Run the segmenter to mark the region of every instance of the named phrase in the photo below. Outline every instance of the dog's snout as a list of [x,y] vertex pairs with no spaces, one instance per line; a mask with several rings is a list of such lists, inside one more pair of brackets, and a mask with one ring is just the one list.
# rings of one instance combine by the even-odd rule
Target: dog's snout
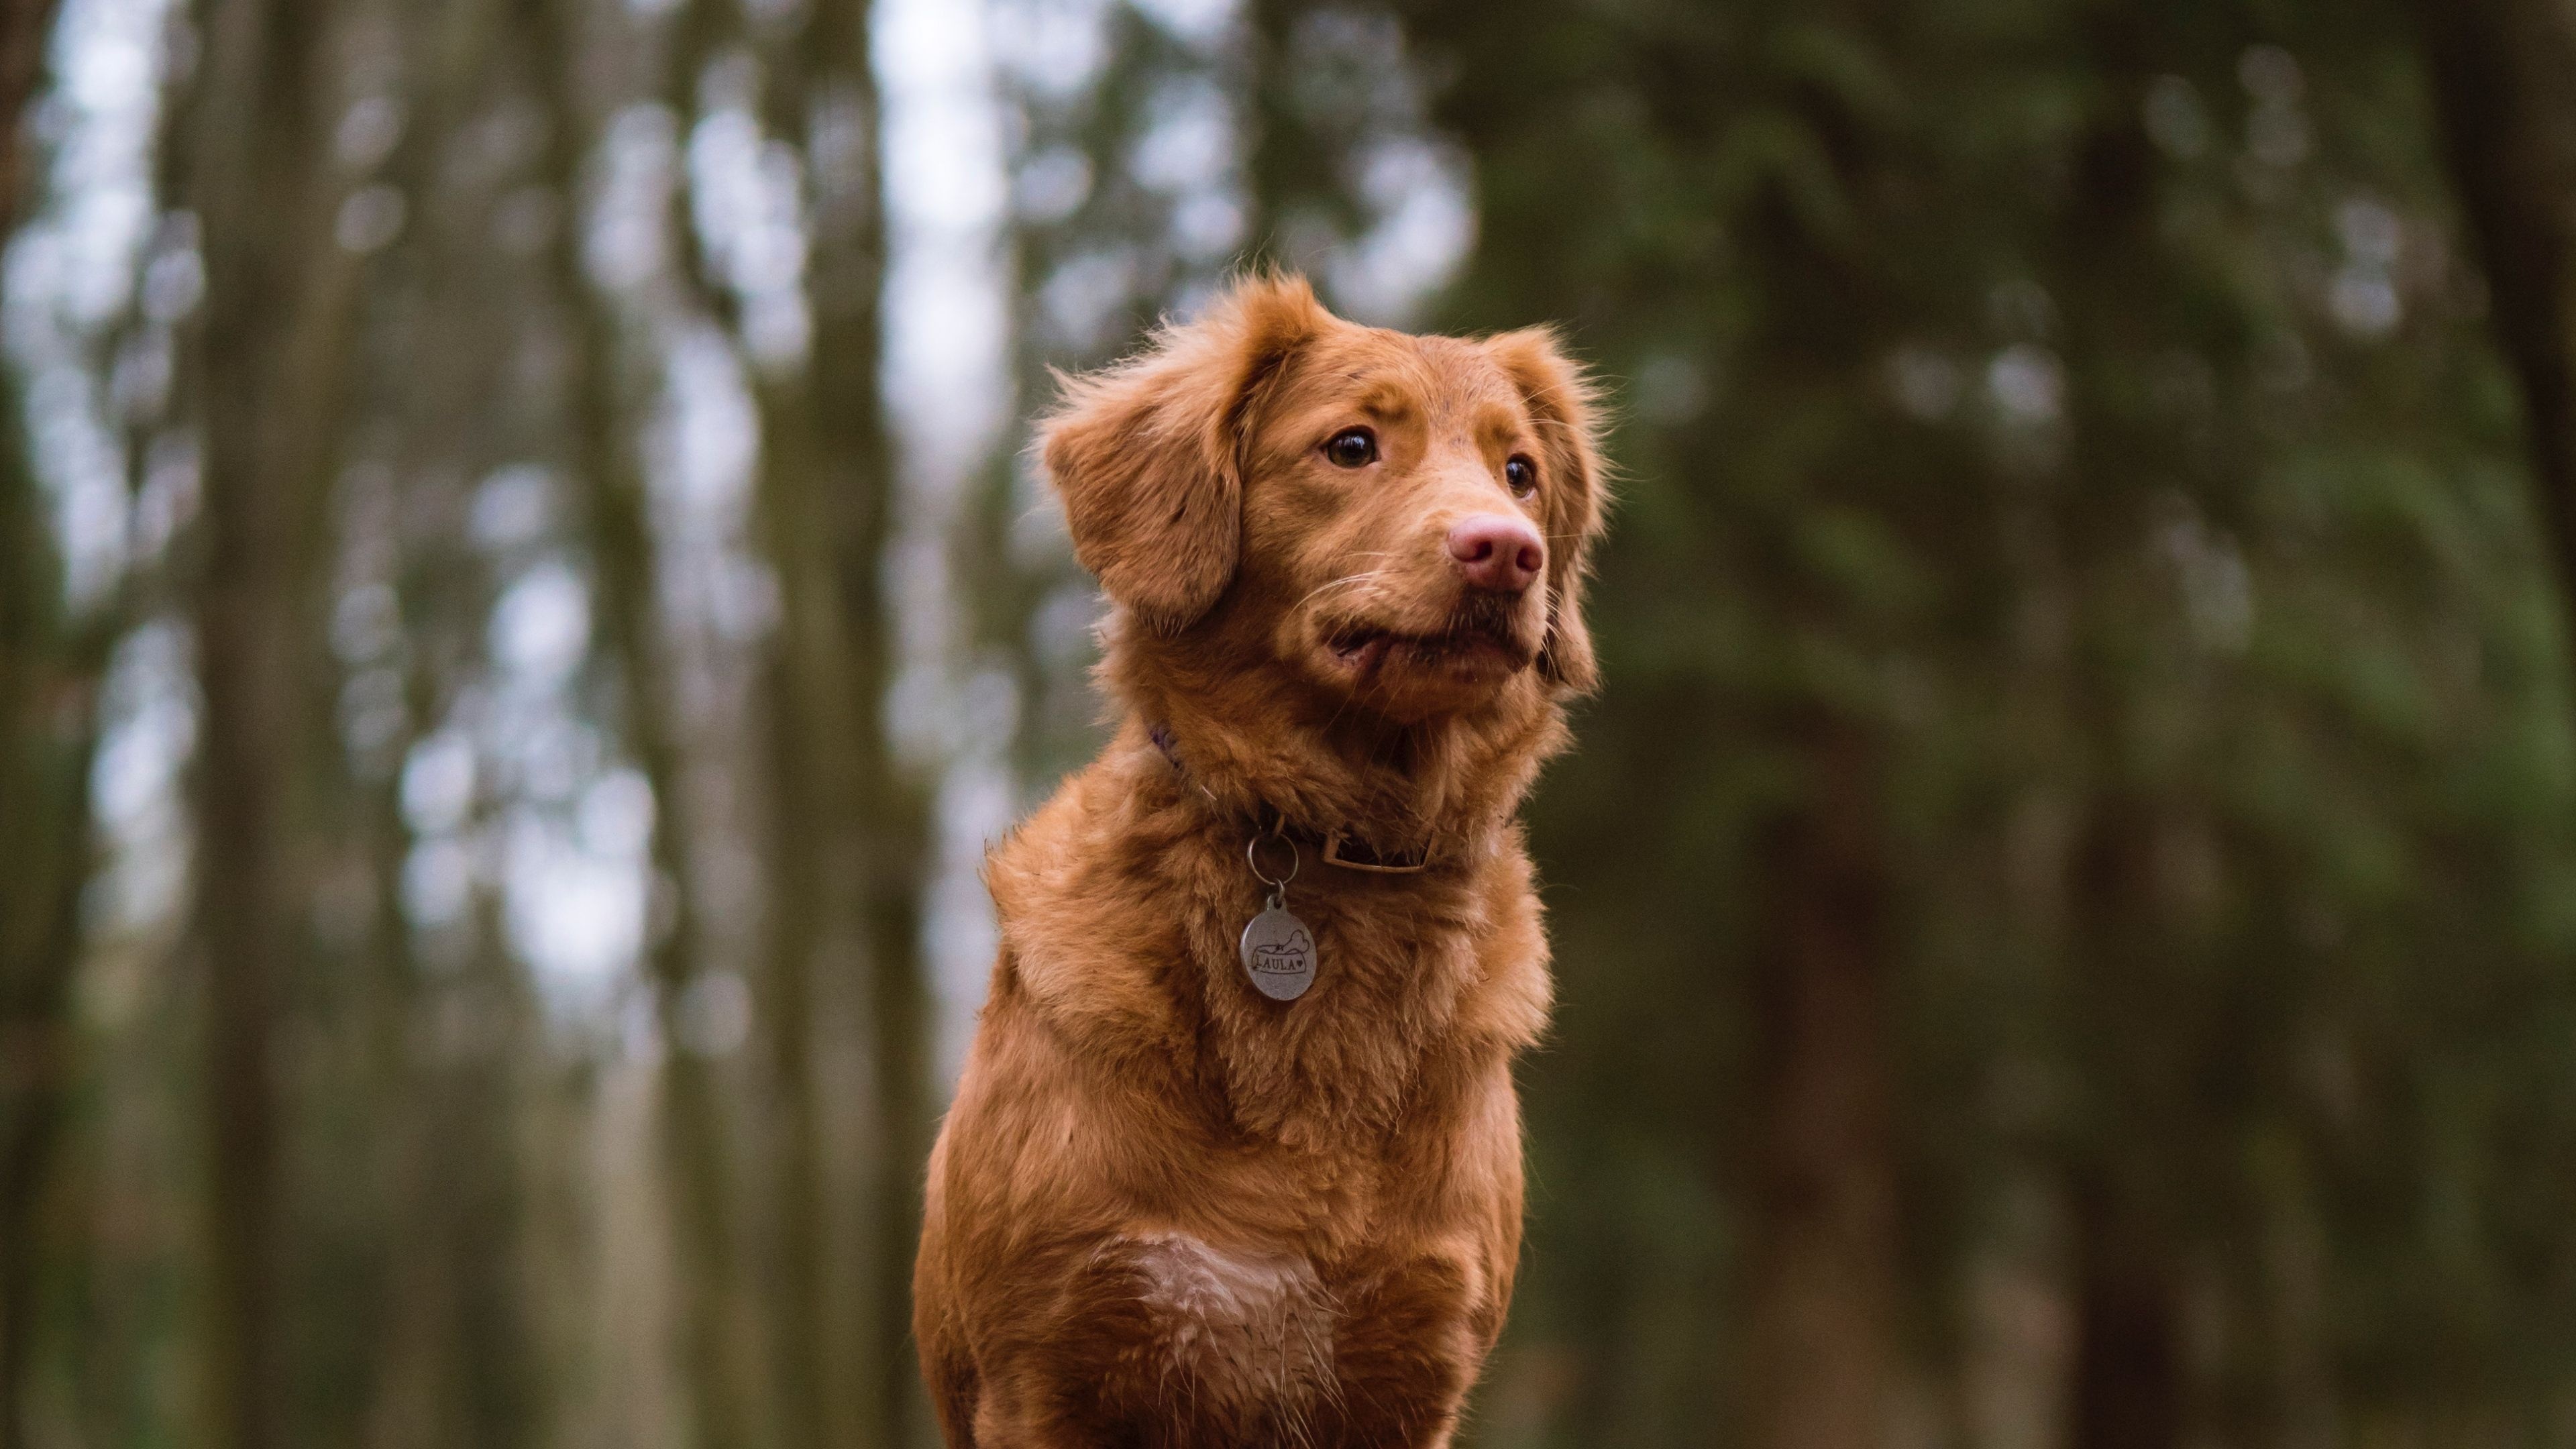
[[1447,544],[1450,555],[1471,588],[1516,594],[1527,589],[1544,566],[1544,545],[1534,528],[1522,519],[1496,514],[1478,514],[1461,519],[1448,531]]

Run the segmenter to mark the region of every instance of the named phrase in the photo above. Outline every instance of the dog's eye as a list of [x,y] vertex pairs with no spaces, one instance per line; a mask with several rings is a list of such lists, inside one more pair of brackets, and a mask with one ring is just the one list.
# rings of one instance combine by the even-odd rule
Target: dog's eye
[[1527,456],[1515,455],[1508,459],[1504,467],[1504,479],[1514,497],[1525,497],[1537,486],[1537,476],[1534,464]]
[[1374,434],[1367,428],[1350,428],[1335,435],[1324,444],[1324,452],[1330,461],[1341,468],[1356,469],[1377,461],[1379,455]]

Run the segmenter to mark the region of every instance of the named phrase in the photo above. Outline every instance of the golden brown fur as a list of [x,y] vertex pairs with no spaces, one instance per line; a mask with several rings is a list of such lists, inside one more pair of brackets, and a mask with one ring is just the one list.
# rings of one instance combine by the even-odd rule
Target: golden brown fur
[[[1042,442],[1079,554],[1113,600],[1101,677],[1124,716],[1109,747],[994,853],[987,870],[1004,938],[978,1034],[931,1165],[914,1316],[924,1370],[952,1447],[1442,1445],[1505,1315],[1519,1248],[1523,1166],[1511,1061],[1541,1032],[1550,1000],[1546,945],[1516,809],[1542,761],[1565,743],[1559,700],[1592,685],[1594,658],[1578,612],[1584,550],[1599,524],[1601,486],[1589,390],[1543,331],[1464,341],[1363,329],[1328,315],[1300,280],[1251,280],[1127,365],[1072,383]],[[1264,900],[1243,856],[1261,822],[1281,819],[1302,844],[1289,904],[1320,938],[1315,986],[1293,1003],[1260,996],[1237,964],[1237,936]],[[1447,539],[1468,515],[1526,520],[1545,545],[1536,583],[1516,595],[1468,588]],[[1387,857],[1428,849],[1427,870],[1382,876],[1324,864],[1314,841],[1342,828]],[[1343,467],[1330,440],[1363,424],[1375,432],[1375,461]],[[1536,465],[1536,487],[1522,500],[1504,482],[1511,457]]]

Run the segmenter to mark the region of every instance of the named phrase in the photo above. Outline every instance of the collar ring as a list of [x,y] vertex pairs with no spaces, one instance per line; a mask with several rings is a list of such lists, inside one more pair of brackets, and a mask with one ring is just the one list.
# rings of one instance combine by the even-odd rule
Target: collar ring
[[[1256,878],[1264,884],[1283,891],[1287,884],[1295,879],[1301,866],[1301,855],[1294,841],[1288,838],[1283,829],[1275,828],[1266,834],[1256,834],[1247,840],[1245,853],[1248,865]],[[1259,862],[1259,849],[1264,841],[1275,839],[1287,847],[1290,853],[1290,862],[1286,876],[1275,877],[1264,871]]]

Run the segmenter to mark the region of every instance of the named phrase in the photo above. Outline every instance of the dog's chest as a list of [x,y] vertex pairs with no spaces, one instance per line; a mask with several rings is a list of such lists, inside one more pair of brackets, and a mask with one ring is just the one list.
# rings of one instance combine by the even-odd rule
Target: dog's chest
[[1121,1259],[1132,1307],[1142,1312],[1130,1362],[1136,1376],[1124,1396],[1143,1421],[1169,1421],[1177,1411],[1207,1443],[1309,1445],[1381,1441],[1389,1425],[1438,1414],[1468,1380],[1496,1311],[1481,1273],[1469,1259],[1430,1252],[1322,1268],[1301,1253],[1221,1246],[1184,1232],[1123,1237],[1107,1250]]
[[1301,1254],[1218,1247],[1195,1236],[1178,1232],[1121,1239],[1115,1250],[1125,1259],[1136,1302],[1147,1322],[1145,1350],[1165,1375],[1189,1381],[1200,1395],[1238,1420],[1302,1412],[1313,1398],[1329,1393],[1335,1329],[1335,1304],[1311,1261]]

